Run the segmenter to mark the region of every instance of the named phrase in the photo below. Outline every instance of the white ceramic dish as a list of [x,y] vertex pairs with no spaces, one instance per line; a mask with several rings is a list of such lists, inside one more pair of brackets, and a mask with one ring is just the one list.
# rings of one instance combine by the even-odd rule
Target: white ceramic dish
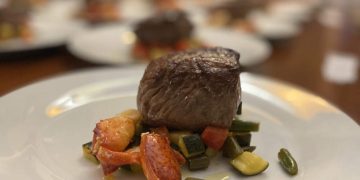
[[[76,19],[76,14],[78,14],[83,4],[82,4],[84,0],[53,0],[48,2],[45,6],[41,8],[35,13],[34,12],[34,17],[37,19],[52,21],[65,21],[69,22],[78,21],[83,21],[80,19]],[[118,14],[121,19],[120,21],[129,21],[134,22],[146,17],[153,13],[153,8],[151,2],[144,0],[122,0],[117,4],[118,8]],[[118,23],[117,21],[113,23]]]
[[25,41],[18,38],[5,41],[0,43],[0,53],[19,52],[17,51],[34,50],[53,47],[62,45],[66,43],[67,38],[79,31],[83,27],[81,24],[73,23],[66,22],[58,23],[47,21],[31,21],[30,24],[33,34],[33,38],[29,41]]
[[225,29],[209,28],[202,27],[204,28],[198,28],[194,36],[197,37],[201,40],[206,44],[212,46],[220,46],[230,48],[235,50],[239,52],[241,57],[240,64],[243,66],[250,66],[262,63],[271,55],[272,50],[271,46],[268,42],[248,33],[233,30]]
[[288,22],[298,23],[310,20],[310,16],[312,11],[312,5],[313,4],[302,1],[284,0],[286,1],[282,1],[271,3],[268,9],[268,10],[271,15],[272,16],[280,19],[290,21]]
[[248,20],[253,24],[256,29],[256,33],[262,37],[270,39],[286,39],[291,38],[299,34],[300,30],[300,26],[295,23],[293,23],[273,17],[265,12],[261,11],[252,11],[247,17]]
[[[104,26],[94,29],[87,30],[72,38],[68,44],[68,48],[72,54],[80,58],[94,63],[118,65],[130,63],[135,63],[136,61],[131,54],[131,50],[135,40],[135,36],[130,26],[124,25],[116,25]],[[207,45],[214,46],[222,46],[234,49],[240,52],[242,57],[240,63],[244,66],[250,66],[265,61],[270,55],[271,51],[271,47],[267,42],[248,34],[228,30],[220,29],[199,28],[193,35]]]
[[[0,98],[0,145],[0,179],[20,180],[24,179],[49,180],[77,180],[81,179],[94,180],[101,179],[102,175],[101,169],[83,158],[80,145],[91,140],[93,127],[98,120],[111,116],[123,110],[136,107],[136,95],[139,81],[145,67],[134,67],[125,69],[103,69],[83,71],[65,75],[34,84],[15,91]],[[289,179],[278,164],[277,155],[278,150],[282,147],[288,148],[299,163],[299,174],[290,179],[345,180],[357,180],[360,176],[357,164],[360,164],[360,135],[359,126],[345,114],[321,98],[289,85],[273,80],[250,74],[241,74],[241,81],[243,92],[243,119],[261,122],[260,132],[253,134],[252,144],[257,146],[255,152],[269,161],[271,166],[261,175],[245,178],[250,180],[281,179]],[[237,179],[244,178],[236,173],[225,160],[218,159],[212,162],[208,170],[191,173],[184,171],[182,176],[206,177],[210,176],[214,179],[220,179],[226,175],[230,179]],[[145,179],[140,175],[133,175],[123,172],[118,172],[119,179]]]

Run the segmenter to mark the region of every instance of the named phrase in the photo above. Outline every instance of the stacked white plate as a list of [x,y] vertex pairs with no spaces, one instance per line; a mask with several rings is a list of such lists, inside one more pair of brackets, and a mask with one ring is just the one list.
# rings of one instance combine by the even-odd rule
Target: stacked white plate
[[[134,45],[135,40],[135,36],[130,25],[123,24],[121,25],[116,25],[104,26],[84,31],[77,36],[73,37],[69,42],[68,47],[71,53],[80,58],[94,63],[118,65],[137,62],[138,61],[131,56],[131,50]],[[240,52],[241,56],[240,64],[244,66],[250,66],[264,61],[271,55],[271,47],[267,42],[255,37],[255,36],[249,34],[228,30],[199,27],[194,34],[194,38],[198,39],[208,46],[221,46],[231,48]]]

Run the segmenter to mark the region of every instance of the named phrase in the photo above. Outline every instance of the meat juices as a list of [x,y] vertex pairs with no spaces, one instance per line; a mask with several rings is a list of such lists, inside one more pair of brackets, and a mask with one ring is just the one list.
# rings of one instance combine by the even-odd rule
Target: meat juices
[[204,128],[207,126],[213,126],[227,128],[229,127],[236,113],[240,100],[240,95],[241,91],[239,74],[240,74],[239,54],[233,50],[219,47],[213,48],[206,48],[171,54],[160,58],[151,62],[146,69],[140,84],[138,92],[137,101],[138,109],[144,118],[143,122],[151,126],[160,126],[164,125],[170,128],[195,130]]

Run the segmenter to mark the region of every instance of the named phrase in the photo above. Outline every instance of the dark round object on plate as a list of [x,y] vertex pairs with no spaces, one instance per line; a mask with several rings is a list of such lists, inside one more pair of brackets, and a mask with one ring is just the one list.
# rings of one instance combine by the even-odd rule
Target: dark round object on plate
[[137,101],[138,109],[144,117],[144,123],[153,126],[166,126],[170,128],[196,130],[205,128],[207,126],[213,126],[227,128],[229,127],[236,113],[240,100],[240,91],[241,93],[239,73],[240,74],[239,54],[231,49],[217,47],[215,48],[206,48],[186,51],[165,56],[151,62],[146,69],[140,84],[138,92]]
[[220,4],[218,4],[210,8],[210,13],[215,13],[221,11],[226,13],[232,20],[235,19],[240,19],[245,18],[248,13],[252,10],[258,8],[264,8],[267,2],[267,0],[232,0],[230,1],[223,2]]
[[193,29],[193,25],[189,20],[184,12],[180,11],[166,11],[149,18],[142,21],[136,25],[135,29],[135,33],[138,39],[141,43],[147,44],[151,44],[170,45],[175,43],[182,39],[190,37]]

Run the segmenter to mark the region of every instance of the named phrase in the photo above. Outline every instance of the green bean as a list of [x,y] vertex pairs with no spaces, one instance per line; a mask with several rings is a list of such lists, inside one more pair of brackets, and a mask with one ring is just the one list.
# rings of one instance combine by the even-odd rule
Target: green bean
[[284,148],[281,148],[278,154],[278,157],[280,161],[281,166],[291,175],[296,175],[298,172],[298,168],[297,163],[288,150]]
[[229,130],[232,132],[248,132],[252,131],[254,132],[259,131],[259,128],[260,124],[256,122],[246,121],[239,120],[237,116],[236,119],[232,121],[232,122],[231,126]]

